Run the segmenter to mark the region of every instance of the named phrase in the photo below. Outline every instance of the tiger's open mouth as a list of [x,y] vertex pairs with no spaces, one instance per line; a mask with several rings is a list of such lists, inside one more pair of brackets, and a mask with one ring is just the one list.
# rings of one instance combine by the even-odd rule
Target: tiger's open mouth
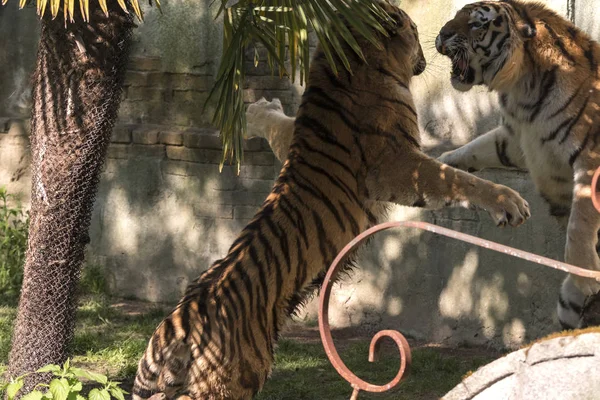
[[468,55],[463,51],[458,51],[453,54],[448,54],[451,60],[452,64],[451,79],[457,81],[461,83],[468,83],[472,82],[474,72],[471,66],[470,68]]
[[436,39],[436,48],[439,53],[450,58],[452,64],[451,75],[451,83],[454,88],[461,91],[468,91],[473,85],[476,75],[475,69],[470,65],[471,61],[468,49],[462,41],[455,38],[455,34],[450,34],[441,32]]

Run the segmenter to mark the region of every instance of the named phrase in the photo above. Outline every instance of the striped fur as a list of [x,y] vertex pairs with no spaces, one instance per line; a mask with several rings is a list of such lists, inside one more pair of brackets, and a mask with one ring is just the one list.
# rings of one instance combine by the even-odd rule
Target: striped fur
[[[452,82],[455,88],[465,91],[476,85],[486,85],[499,94],[504,120],[501,126],[454,151],[443,154],[440,160],[450,165],[467,170],[476,170],[488,167],[521,168],[529,171],[539,193],[549,204],[550,214],[558,218],[567,231],[565,262],[600,271],[600,261],[596,249],[600,218],[590,199],[592,174],[600,165],[600,46],[577,27],[539,2],[506,1],[474,3],[466,6],[442,28],[436,42],[437,50],[453,59]],[[559,320],[564,328],[584,327],[585,300],[600,290],[596,282],[568,275],[562,286],[557,307]]]
[[436,208],[456,204],[480,206],[486,208],[498,223],[521,224],[529,215],[527,203],[514,191],[441,164],[420,152],[417,118],[408,85],[411,77],[422,72],[425,64],[415,25],[403,11],[388,4],[382,4],[397,23],[389,28],[390,38],[382,38],[383,50],[359,39],[368,64],[355,57],[350,59],[353,75],[341,71],[339,77],[333,74],[321,50],[317,48],[311,67],[307,87],[296,119],[293,138],[285,163],[272,191],[252,221],[245,227],[224,258],[214,264],[188,287],[182,300],[154,333],[140,362],[133,390],[133,400],[145,399],[153,396],[171,399],[249,399],[260,390],[271,371],[278,332],[289,315],[322,278],[324,271],[344,245],[375,222],[374,209],[383,201]]

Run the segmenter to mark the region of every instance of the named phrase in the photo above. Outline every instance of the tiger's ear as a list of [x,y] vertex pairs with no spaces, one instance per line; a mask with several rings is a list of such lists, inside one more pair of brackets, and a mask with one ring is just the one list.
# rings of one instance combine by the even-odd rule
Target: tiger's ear
[[529,23],[522,21],[521,22],[517,24],[517,28],[520,35],[522,39],[527,40],[529,40],[533,38],[537,35],[537,31],[536,26]]

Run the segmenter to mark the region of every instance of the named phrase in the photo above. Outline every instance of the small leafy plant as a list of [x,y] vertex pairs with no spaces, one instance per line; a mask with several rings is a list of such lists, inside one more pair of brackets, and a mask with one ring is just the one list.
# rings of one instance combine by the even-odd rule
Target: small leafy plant
[[10,207],[9,202],[12,200],[16,200],[14,195],[8,194],[4,187],[0,187],[0,298],[5,299],[14,299],[18,298],[23,278],[23,269],[27,244],[29,221],[29,216],[19,205]]
[[[124,395],[129,393],[121,389],[118,382],[109,381],[107,376],[71,366],[68,359],[63,366],[51,364],[43,367],[36,371],[38,373],[51,373],[54,377],[49,384],[39,384],[30,392],[26,394],[22,394],[21,400],[109,400],[112,398],[119,400],[125,400]],[[13,400],[17,395],[24,385],[24,379],[29,374],[25,374],[10,381],[5,383],[0,383],[0,393],[4,392],[7,400]],[[86,398],[81,392],[84,387],[81,378],[102,385],[100,388],[92,388]]]

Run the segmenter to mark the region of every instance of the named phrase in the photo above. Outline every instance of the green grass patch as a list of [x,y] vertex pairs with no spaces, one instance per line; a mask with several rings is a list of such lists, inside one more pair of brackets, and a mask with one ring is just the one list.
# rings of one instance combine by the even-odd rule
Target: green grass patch
[[[77,320],[75,336],[72,345],[73,365],[83,365],[92,370],[107,374],[116,379],[128,379],[134,376],[137,364],[147,344],[149,338],[158,324],[166,314],[166,311],[157,308],[137,315],[128,315],[111,308],[108,299],[103,296],[93,296],[82,301],[77,313]],[[0,366],[7,363],[10,349],[10,340],[16,311],[14,307],[0,306]]]
[[128,315],[111,308],[107,300],[103,297],[92,297],[82,303],[78,310],[78,317],[75,336],[72,344],[75,364],[82,363],[118,379],[127,379],[134,376],[139,359],[145,349],[148,340],[161,320],[166,316],[166,311],[158,308],[136,315]]
[[[341,378],[330,364],[320,343],[301,343],[285,339],[280,342],[276,355],[276,366],[271,378],[266,384],[263,391],[257,398],[259,400],[316,399],[347,400],[352,392],[350,385]],[[360,392],[359,399],[391,399],[404,398],[413,400],[438,398],[446,393],[461,381],[463,375],[493,360],[493,356],[485,357],[465,357],[445,353],[436,348],[418,348],[412,351],[412,367],[406,379],[393,391],[376,394]],[[381,385],[391,381],[398,372],[400,361],[397,350],[390,346],[383,349],[380,361],[373,363],[368,362],[369,341],[358,341],[353,343],[338,351],[347,367],[362,379],[370,383]]]
[[[82,301],[79,307],[75,338],[72,344],[73,364],[97,372],[107,374],[113,380],[122,381],[124,389],[129,390],[136,371],[138,361],[146,347],[149,338],[158,324],[166,314],[167,310],[143,306],[140,313],[125,313],[110,306],[109,300],[104,296],[91,296]],[[320,343],[310,343],[287,339],[281,339],[276,354],[276,364],[271,378],[266,384],[258,400],[314,399],[347,400],[352,392],[350,385],[341,378],[330,364]],[[394,391],[380,394],[361,393],[359,399],[388,399],[405,398],[413,400],[422,400],[440,397],[461,381],[463,375],[491,361],[495,355],[482,352],[483,356],[458,351],[454,352],[437,348],[415,348],[413,352],[413,363],[407,379]],[[373,363],[367,362],[369,340],[354,340],[338,344],[340,355],[350,370],[366,381],[376,384],[385,384],[396,375],[399,365],[398,351],[391,345],[384,345],[380,361]],[[13,322],[16,314],[15,306],[0,306],[0,369],[7,363]]]

